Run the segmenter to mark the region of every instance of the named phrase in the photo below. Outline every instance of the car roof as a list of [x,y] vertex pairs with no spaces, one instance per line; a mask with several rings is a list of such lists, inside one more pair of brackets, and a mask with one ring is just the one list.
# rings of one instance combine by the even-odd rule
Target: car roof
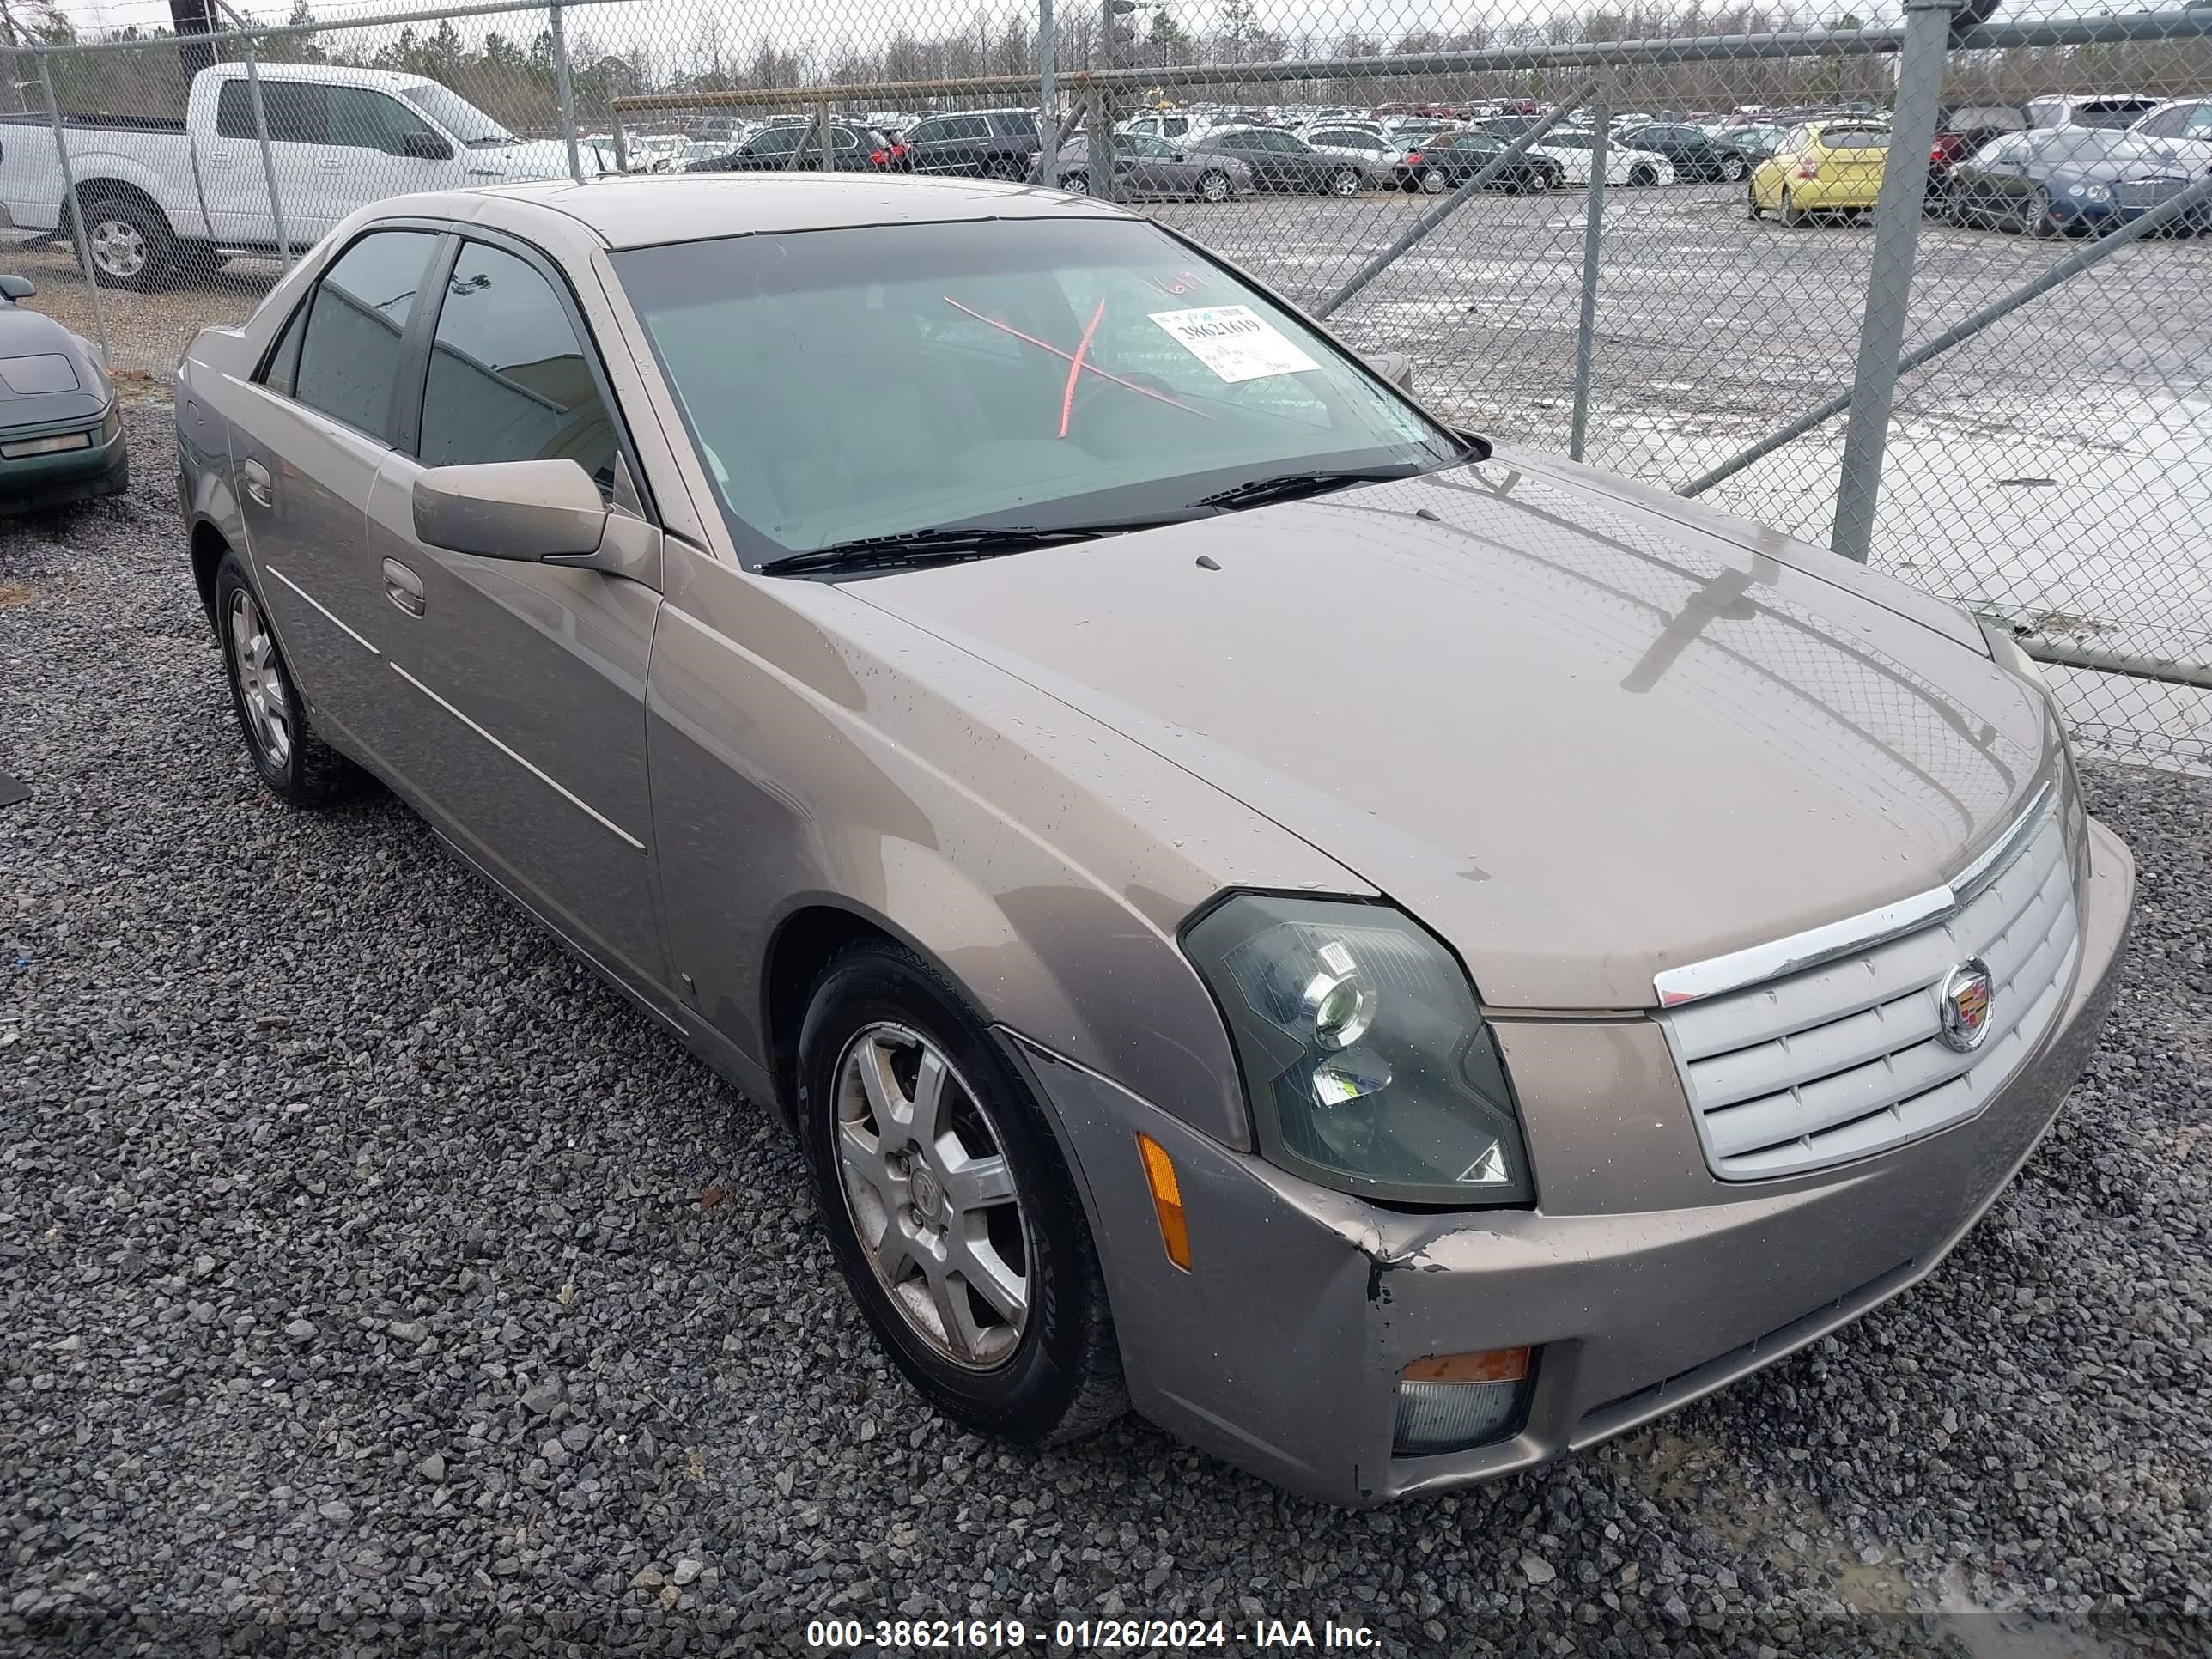
[[623,248],[751,234],[1008,218],[1135,217],[1117,206],[1034,187],[976,179],[810,173],[788,176],[775,173],[726,177],[682,174],[520,183],[403,198],[380,205],[387,212],[471,220],[481,198],[492,198],[515,207],[557,214],[583,224],[610,247]]

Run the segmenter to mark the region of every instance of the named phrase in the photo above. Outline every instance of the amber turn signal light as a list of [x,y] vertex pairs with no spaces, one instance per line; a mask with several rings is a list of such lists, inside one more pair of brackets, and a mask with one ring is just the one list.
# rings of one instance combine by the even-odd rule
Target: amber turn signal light
[[1528,1373],[1531,1348],[1525,1346],[1461,1354],[1424,1357],[1405,1366],[1402,1375],[1406,1382],[1506,1382],[1524,1381]]
[[1192,1270],[1192,1261],[1188,1231],[1176,1173],[1168,1152],[1158,1143],[1140,1132],[1135,1138],[1155,1208],[1165,1253],[1172,1263],[1185,1273]]

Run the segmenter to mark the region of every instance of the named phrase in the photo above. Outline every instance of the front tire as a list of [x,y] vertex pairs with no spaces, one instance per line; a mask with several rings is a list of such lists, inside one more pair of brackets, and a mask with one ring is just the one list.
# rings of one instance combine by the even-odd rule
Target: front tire
[[1636,188],[1649,188],[1656,186],[1657,180],[1656,170],[1646,165],[1639,165],[1632,168],[1626,180],[1627,185]]
[[1060,187],[1069,193],[1086,196],[1091,193],[1087,173],[1077,172],[1063,175]]
[[877,1338],[910,1382],[943,1413],[971,1429],[1030,1447],[1053,1445],[1099,1430],[1127,1408],[1119,1354],[1095,1249],[1059,1143],[1021,1079],[957,989],[921,957],[889,940],[868,940],[840,953],[817,983],[799,1040],[797,1111],[817,1201],[839,1267]]
[[1759,222],[1763,219],[1764,211],[1759,204],[1755,186],[1747,190],[1747,218],[1753,222]]
[[1747,177],[1749,171],[1749,165],[1742,157],[1731,156],[1723,158],[1721,163],[1721,172],[1723,181],[1730,183],[1741,182]]
[[1448,187],[1449,180],[1442,169],[1431,167],[1422,169],[1417,176],[1418,189],[1423,193],[1433,196],[1442,194]]
[[318,737],[244,563],[234,552],[226,552],[218,567],[215,591],[216,625],[234,711],[251,763],[264,786],[281,800],[301,808],[319,807],[352,793],[364,779],[358,768]]

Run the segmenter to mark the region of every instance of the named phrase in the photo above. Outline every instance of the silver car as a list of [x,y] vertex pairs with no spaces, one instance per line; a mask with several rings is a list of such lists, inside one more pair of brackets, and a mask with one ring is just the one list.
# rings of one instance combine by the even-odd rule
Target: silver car
[[[2057,1112],[2104,1022],[2133,897],[2129,853],[2085,811],[2051,697],[2008,635],[1820,550],[1646,486],[1446,427],[1297,310],[1162,227],[1103,204],[984,182],[768,176],[535,185],[396,199],[346,219],[242,326],[204,331],[180,367],[178,428],[190,550],[252,766],[277,798],[312,807],[373,775],[664,1027],[800,1136],[836,1258],[870,1326],[920,1395],[958,1422],[1032,1446],[1092,1431],[1126,1407],[1283,1486],[1352,1505],[1489,1478],[1621,1432],[1808,1343],[1929,1273],[2008,1181]],[[851,441],[851,408],[877,411],[876,441]]]
[[[1164,139],[1141,135],[1117,135],[1114,140],[1114,185],[1116,198],[1187,198],[1222,204],[1250,194],[1253,177],[1248,164],[1234,157],[1217,155],[1198,160]],[[1058,186],[1079,195],[1103,193],[1095,187],[1088,137],[1078,137],[1060,147]],[[1042,152],[1029,169],[1030,182],[1042,182],[1043,167]]]

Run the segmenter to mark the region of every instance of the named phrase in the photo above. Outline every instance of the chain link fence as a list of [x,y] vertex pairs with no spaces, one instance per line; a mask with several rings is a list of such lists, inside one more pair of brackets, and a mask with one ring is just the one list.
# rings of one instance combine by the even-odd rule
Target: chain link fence
[[1944,3],[1875,15],[1531,0],[1480,10],[1434,0],[975,0],[869,15],[790,0],[737,12],[694,0],[336,10],[197,0],[0,0],[0,194],[17,246],[0,257],[124,369],[165,374],[196,327],[242,319],[292,258],[356,205],[411,189],[616,173],[833,169],[883,178],[955,173],[1052,185],[1128,202],[1254,272],[1370,349],[1407,352],[1431,408],[1510,441],[1557,450],[1783,527],[2003,622],[2047,663],[2080,736],[2112,751],[2173,764],[2212,766],[2212,346],[2203,299],[2211,264],[2212,9],[1981,20]]

